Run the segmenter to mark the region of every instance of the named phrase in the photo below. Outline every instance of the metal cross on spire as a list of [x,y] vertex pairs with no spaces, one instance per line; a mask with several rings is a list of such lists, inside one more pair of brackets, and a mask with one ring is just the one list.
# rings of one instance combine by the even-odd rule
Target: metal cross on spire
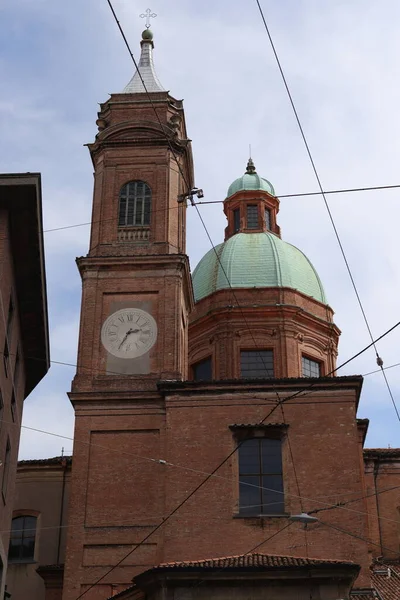
[[154,18],[158,15],[156,13],[152,13],[151,11],[152,10],[148,8],[145,12],[146,13],[140,14],[141,19],[142,18],[146,18],[146,22],[145,25],[147,29],[150,27],[150,18]]

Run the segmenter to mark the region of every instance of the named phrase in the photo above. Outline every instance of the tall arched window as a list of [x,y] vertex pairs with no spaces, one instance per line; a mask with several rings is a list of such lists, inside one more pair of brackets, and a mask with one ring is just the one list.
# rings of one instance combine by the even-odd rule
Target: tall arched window
[[144,181],[132,181],[122,186],[119,196],[119,217],[118,224],[120,227],[129,226],[145,226],[150,225],[151,199],[151,189]]
[[11,529],[9,551],[9,561],[21,562],[32,561],[34,557],[37,518],[35,516],[27,515],[13,517]]

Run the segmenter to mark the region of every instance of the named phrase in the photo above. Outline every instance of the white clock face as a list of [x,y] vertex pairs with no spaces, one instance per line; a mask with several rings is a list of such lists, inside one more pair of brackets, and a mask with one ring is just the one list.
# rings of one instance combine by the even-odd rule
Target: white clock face
[[157,325],[153,317],[148,313],[142,310],[135,308],[125,308],[115,312],[107,318],[102,327],[101,336],[102,343],[108,352],[119,358],[131,359],[139,357],[149,351],[156,341],[157,335]]

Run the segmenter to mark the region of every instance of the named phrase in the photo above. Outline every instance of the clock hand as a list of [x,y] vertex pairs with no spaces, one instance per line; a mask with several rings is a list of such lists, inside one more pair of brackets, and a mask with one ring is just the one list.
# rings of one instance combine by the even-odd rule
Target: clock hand
[[130,328],[126,333],[123,339],[120,344],[119,343],[118,350],[119,350],[126,340],[131,333],[137,333],[141,331],[140,329],[134,329]]

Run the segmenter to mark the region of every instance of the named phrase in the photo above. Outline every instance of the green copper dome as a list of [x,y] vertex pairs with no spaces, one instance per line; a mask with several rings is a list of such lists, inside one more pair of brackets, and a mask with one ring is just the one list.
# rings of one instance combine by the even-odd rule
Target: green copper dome
[[235,180],[228,188],[227,197],[229,197],[239,191],[248,190],[260,190],[268,192],[270,194],[275,196],[275,192],[273,187],[271,183],[267,180],[261,177],[256,173],[245,173],[243,176]]
[[295,289],[325,304],[327,301],[322,284],[315,269],[305,255],[296,247],[282,240],[277,236],[271,233],[239,233],[234,235],[225,242],[210,250],[200,261],[194,271],[192,276],[195,300],[197,301],[221,289],[231,288],[241,288],[286,287]]
[[257,174],[255,166],[252,159],[250,157],[247,164],[245,175],[237,179],[228,187],[227,198],[235,194],[236,192],[246,190],[260,190],[265,191],[272,195],[276,195],[274,189],[271,183]]

